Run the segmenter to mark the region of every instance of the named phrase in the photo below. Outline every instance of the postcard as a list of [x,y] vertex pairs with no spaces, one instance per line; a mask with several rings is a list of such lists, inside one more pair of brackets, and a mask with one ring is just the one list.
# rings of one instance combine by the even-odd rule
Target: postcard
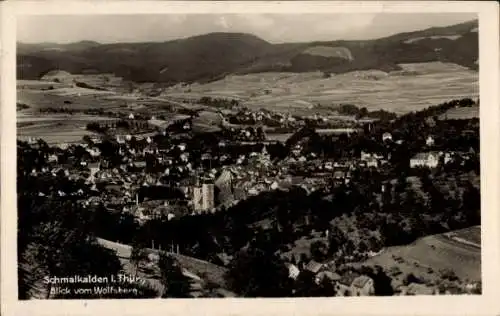
[[401,315],[494,314],[499,311],[497,282],[499,274],[499,203],[498,3],[471,2],[280,2],[23,2],[2,4],[2,170],[2,308],[6,315],[102,314],[222,314]]

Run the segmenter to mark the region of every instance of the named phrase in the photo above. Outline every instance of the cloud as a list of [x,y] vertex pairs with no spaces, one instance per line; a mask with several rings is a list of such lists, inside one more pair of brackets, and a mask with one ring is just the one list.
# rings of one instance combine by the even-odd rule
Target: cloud
[[377,38],[397,33],[417,30],[435,26],[451,25],[476,18],[473,14],[450,13],[446,14],[425,14],[421,13],[395,14],[346,13],[322,14],[177,14],[135,15],[100,15],[18,16],[18,40],[26,42],[73,42],[83,40],[94,40],[100,42],[130,42],[163,41],[220,31],[250,33],[274,43],[293,42],[322,41]]
[[371,24],[376,14],[364,14],[362,15],[348,15],[336,16],[332,18],[326,19],[321,19],[316,23],[312,25],[313,30],[318,33],[340,33],[345,32],[362,30]]
[[234,16],[234,17],[243,23],[252,28],[263,29],[267,29],[274,26],[276,23],[276,17],[270,16],[272,15],[260,14],[238,14]]
[[216,21],[215,24],[223,28],[224,29],[229,30],[230,26],[230,25],[224,16],[220,16]]

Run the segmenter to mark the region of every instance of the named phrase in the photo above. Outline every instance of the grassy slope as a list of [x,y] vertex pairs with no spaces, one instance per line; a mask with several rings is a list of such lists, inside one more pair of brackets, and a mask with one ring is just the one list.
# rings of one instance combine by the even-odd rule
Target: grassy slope
[[[461,280],[481,280],[481,249],[476,247],[460,243],[447,237],[443,234],[424,237],[409,245],[405,246],[390,247],[382,252],[381,254],[367,260],[362,264],[371,265],[379,265],[388,270],[395,266],[399,268],[402,273],[394,281],[395,285],[401,284],[402,280],[409,272],[428,280],[437,280],[441,269],[452,269]],[[477,241],[477,235],[480,234],[480,229],[475,227],[462,230],[456,232],[463,238]],[[396,262],[398,257],[402,258],[403,262]]]

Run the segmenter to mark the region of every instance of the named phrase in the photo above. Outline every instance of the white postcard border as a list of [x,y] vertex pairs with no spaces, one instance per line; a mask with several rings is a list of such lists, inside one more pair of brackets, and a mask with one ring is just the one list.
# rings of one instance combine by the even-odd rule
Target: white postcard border
[[[385,315],[389,314],[438,315],[498,315],[500,306],[498,283],[500,279],[499,186],[500,172],[498,164],[500,160],[498,76],[499,63],[498,44],[499,35],[498,6],[497,2],[446,2],[442,1],[422,2],[377,1],[339,2],[317,1],[265,2],[261,1],[217,2],[164,2],[142,1],[92,2],[50,1],[34,2],[23,1],[2,3],[1,12],[1,106],[1,231],[1,276],[2,314],[8,315],[105,314],[135,315],[140,314],[247,315]],[[483,292],[482,296],[398,297],[271,299],[209,299],[129,300],[17,301],[17,266],[16,165],[16,138],[15,107],[16,91],[15,72],[16,14],[155,14],[232,13],[332,13],[358,12],[412,13],[429,12],[478,12],[479,18],[481,125],[481,187],[482,209],[482,260]]]

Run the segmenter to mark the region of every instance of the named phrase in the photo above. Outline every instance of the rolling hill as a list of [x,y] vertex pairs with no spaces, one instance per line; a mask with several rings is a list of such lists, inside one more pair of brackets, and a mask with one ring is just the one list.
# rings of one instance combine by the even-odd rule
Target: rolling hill
[[370,69],[387,71],[400,70],[399,64],[438,61],[455,63],[473,69],[477,69],[478,49],[477,20],[455,25],[399,34],[374,40],[271,44],[253,35],[240,33],[213,33],[159,43],[131,43],[101,44],[90,41],[67,44],[44,43],[40,44],[18,44],[17,73],[19,79],[39,79],[48,72],[54,70],[66,71],[74,74],[91,73],[112,73],[127,80],[138,82],[157,82],[167,85],[171,85],[181,82],[204,82],[218,80],[229,74],[241,74],[276,71],[285,72],[299,72],[322,71],[326,73],[344,73],[349,71]]

